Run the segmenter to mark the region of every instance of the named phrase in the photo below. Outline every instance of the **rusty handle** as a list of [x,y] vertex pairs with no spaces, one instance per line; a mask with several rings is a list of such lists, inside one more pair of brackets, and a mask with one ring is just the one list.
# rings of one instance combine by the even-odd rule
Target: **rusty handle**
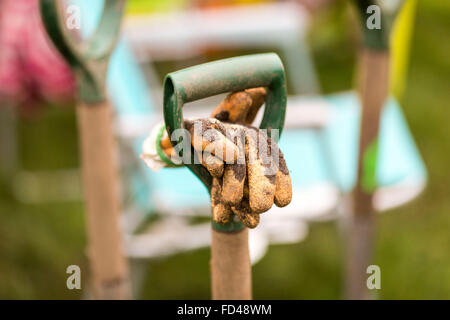
[[130,298],[130,293],[127,264],[122,244],[122,238],[119,223],[120,202],[117,157],[114,139],[112,133],[112,113],[108,101],[95,104],[86,104],[82,103],[77,106],[77,112],[81,150],[82,173],[86,212],[87,235],[89,242],[88,254],[90,259],[93,290],[93,299],[125,299]]

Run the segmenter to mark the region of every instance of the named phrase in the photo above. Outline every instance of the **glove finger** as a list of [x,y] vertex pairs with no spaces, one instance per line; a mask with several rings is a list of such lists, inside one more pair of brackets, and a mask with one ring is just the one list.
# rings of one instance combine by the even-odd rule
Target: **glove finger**
[[234,206],[231,206],[232,212],[239,217],[240,220],[249,228],[254,228],[259,224],[260,220],[260,216],[256,213],[252,213],[249,204],[248,199],[243,199],[240,203]]
[[249,203],[252,213],[262,213],[270,209],[273,205],[276,186],[276,178],[275,173],[271,174],[268,174],[270,170],[263,164],[258,154],[257,139],[259,133],[251,128],[245,138],[245,153],[247,165],[247,171],[249,191]]
[[289,204],[292,198],[292,185],[290,175],[283,154],[276,143],[269,137],[265,134],[267,142],[267,147],[269,159],[273,164],[268,171],[273,173],[273,169],[277,170],[276,171],[275,182],[275,188],[274,203],[279,207],[283,207]]
[[236,92],[230,94],[216,107],[211,115],[211,117],[215,118],[221,121],[230,122],[235,123],[244,122],[247,114],[252,104],[251,96],[244,91]]
[[241,127],[230,124],[224,124],[225,129],[226,127],[227,138],[235,144],[239,151],[239,156],[235,163],[225,165],[223,180],[222,200],[226,203],[232,204],[237,204],[242,200],[243,196],[244,183],[246,177],[245,154],[244,146],[245,142],[245,132]]
[[283,207],[287,205],[291,202],[292,198],[292,185],[290,176],[288,168],[287,168],[283,154],[279,150],[279,169],[276,175],[276,189],[275,193],[274,202],[278,207]]
[[203,156],[200,154],[198,154],[199,159],[201,159],[203,165],[213,177],[220,178],[223,176],[224,172],[224,164],[222,160],[207,152],[203,152]]
[[191,135],[192,144],[195,150],[200,151],[206,151],[222,160],[229,162],[237,160],[239,153],[237,146],[225,136],[226,134],[226,129],[221,123],[214,119],[216,121],[212,121],[209,119],[199,119],[194,122],[186,120],[185,122],[185,126],[189,131]]
[[222,201],[231,205],[236,205],[241,201],[243,197],[243,193],[246,171],[245,164],[226,164],[224,171],[223,180]]
[[258,87],[260,88],[254,88],[245,90],[246,93],[249,94],[252,100],[252,103],[246,115],[245,119],[245,123],[249,124],[253,123],[254,120],[260,108],[264,103],[266,98],[267,92],[266,88],[262,87]]
[[266,88],[262,87],[257,88],[247,89],[245,91],[235,92],[230,94],[216,107],[211,116],[221,121],[236,123],[246,123],[251,124],[254,120],[260,107],[264,104],[267,92]]
[[215,222],[219,224],[224,224],[230,221],[232,216],[232,211],[230,207],[222,202],[221,197],[221,180],[213,177],[212,185],[211,190],[211,197],[212,217]]

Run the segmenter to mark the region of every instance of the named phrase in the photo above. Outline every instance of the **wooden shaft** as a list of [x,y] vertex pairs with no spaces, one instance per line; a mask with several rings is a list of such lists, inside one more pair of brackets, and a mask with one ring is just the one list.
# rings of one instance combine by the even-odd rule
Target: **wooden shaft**
[[[381,111],[387,97],[388,93],[389,65],[389,53],[385,51],[377,51],[366,49],[362,52],[360,65],[359,86],[359,91],[362,109],[362,115],[360,127],[359,149],[358,156],[358,169],[356,190],[369,196],[372,195],[363,191],[361,186],[363,169],[362,162],[364,153],[369,145],[377,138],[379,129]],[[354,199],[362,206],[354,209],[361,209],[356,210],[357,214],[361,213],[372,208],[371,202],[365,201],[361,203],[361,200],[369,200],[367,197],[363,199],[359,196]]]
[[17,156],[18,156],[17,143],[17,134],[16,113],[18,108],[11,103],[4,101],[0,100],[0,174],[8,177],[16,173],[18,161]]
[[374,221],[375,215],[369,214],[365,216],[357,215],[352,217],[347,234],[348,238],[347,248],[348,252],[346,285],[347,295],[347,299],[356,300],[365,300],[370,298],[370,297],[366,282],[369,275],[366,272],[368,266],[372,264],[372,260],[374,244],[374,237],[375,225]]
[[107,101],[96,105],[81,104],[77,106],[78,125],[81,149],[81,158],[85,204],[89,256],[91,268],[93,299],[125,299],[130,298],[130,290],[127,264],[122,244],[123,238],[119,226],[120,202],[117,155],[112,130],[112,111]]
[[218,231],[213,228],[212,231],[211,260],[210,264],[211,270],[212,299],[217,300],[252,300],[251,277],[251,267],[249,254],[248,237],[248,229],[246,228],[234,233],[230,233]]
[[363,167],[363,159],[364,153],[369,145],[374,142],[378,135],[381,111],[388,94],[389,64],[389,52],[364,49],[361,56],[359,80],[360,87],[359,89],[362,108],[362,115],[360,131],[357,182],[352,197],[353,202],[352,209],[353,210],[348,232],[349,237],[348,248],[347,275],[347,297],[351,299],[364,299],[368,297],[368,291],[366,285],[366,281],[367,277],[366,270],[371,263],[373,246],[375,211],[372,204],[373,198],[373,193],[363,189],[362,185]]

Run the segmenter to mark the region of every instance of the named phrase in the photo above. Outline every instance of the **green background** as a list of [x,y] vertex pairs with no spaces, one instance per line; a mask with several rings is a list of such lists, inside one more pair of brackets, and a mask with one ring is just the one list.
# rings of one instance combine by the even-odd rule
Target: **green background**
[[[382,268],[380,299],[450,299],[450,198],[449,149],[450,92],[449,88],[450,70],[450,2],[438,0],[419,0],[412,43],[411,59],[405,94],[401,99],[401,105],[429,172],[429,181],[425,191],[420,197],[407,205],[379,216],[375,263]],[[15,299],[81,298],[84,292],[66,289],[66,266],[77,263],[85,271],[88,267],[85,251],[86,242],[84,228],[83,208],[81,202],[69,202],[41,205],[25,205],[15,200],[11,187],[11,178],[4,176],[0,178],[0,298]],[[310,224],[310,235],[299,244],[271,246],[267,254],[253,269],[254,297],[258,299],[337,299],[342,297],[343,248],[336,222]],[[30,170],[70,168],[78,165],[76,127],[74,111],[70,106],[49,106],[35,117],[21,117],[18,128],[21,167]],[[342,1],[317,16],[310,38],[322,88],[327,93],[350,89],[353,85],[354,65],[357,46],[355,23],[351,22],[349,6]],[[156,299],[184,299],[209,298],[209,249],[202,249],[167,258],[155,259],[147,262],[142,294],[137,298]],[[174,67],[167,63],[158,66],[164,72],[173,71]],[[84,276],[83,287],[88,282]]]

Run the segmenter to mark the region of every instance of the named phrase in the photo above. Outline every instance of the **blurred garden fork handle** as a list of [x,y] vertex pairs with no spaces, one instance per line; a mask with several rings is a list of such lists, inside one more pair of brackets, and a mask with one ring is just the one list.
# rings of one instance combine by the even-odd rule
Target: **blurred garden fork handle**
[[84,42],[77,42],[72,40],[61,16],[62,8],[61,1],[49,0],[40,0],[40,8],[44,25],[53,43],[71,67],[76,77],[78,92],[77,114],[79,135],[81,150],[81,160],[86,213],[87,235],[88,236],[93,298],[100,299],[125,299],[130,298],[130,290],[128,268],[122,242],[123,241],[119,223],[120,205],[118,166],[118,157],[112,130],[112,110],[106,95],[106,73],[110,57],[117,41],[125,0],[105,0],[102,16],[96,31],[90,39]]
[[361,104],[361,119],[358,158],[357,179],[352,196],[352,215],[349,225],[347,255],[348,253],[346,281],[347,299],[365,299],[369,298],[366,280],[367,276],[366,269],[371,264],[373,247],[375,210],[373,206],[373,197],[376,187],[376,166],[378,143],[378,139],[381,111],[388,95],[389,85],[389,65],[390,61],[389,42],[390,31],[395,17],[400,9],[403,0],[395,1],[385,1],[383,6],[377,6],[381,11],[381,29],[369,29],[367,19],[372,14],[376,12],[368,10],[369,6],[379,3],[373,0],[355,0],[360,15],[363,38],[363,45],[360,55],[358,81],[358,88]]

